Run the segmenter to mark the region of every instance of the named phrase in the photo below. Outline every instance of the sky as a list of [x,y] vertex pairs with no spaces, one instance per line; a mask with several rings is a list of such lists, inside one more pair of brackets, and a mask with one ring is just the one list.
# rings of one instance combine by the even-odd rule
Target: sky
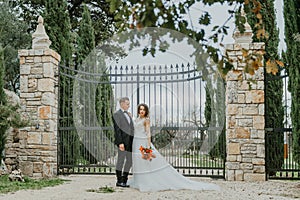
[[[199,29],[198,19],[204,11],[208,11],[212,16],[211,20],[211,24],[205,28],[207,35],[210,35],[211,29],[216,25],[223,25],[230,16],[227,10],[235,8],[233,6],[229,6],[225,4],[222,5],[218,3],[213,6],[205,6],[201,3],[197,2],[189,9],[189,13],[186,16],[188,20],[194,29]],[[171,47],[173,49],[164,54],[157,55],[155,58],[148,57],[144,57],[136,56],[139,54],[138,50],[131,51],[129,56],[123,60],[120,61],[120,63],[136,63],[138,57],[139,63],[150,63],[148,62],[155,63],[158,59],[160,63],[170,63],[170,59],[173,62],[188,62],[189,59],[184,55],[175,54],[177,55],[170,55],[175,53],[174,49],[175,47]],[[276,11],[277,25],[279,29],[279,34],[280,42],[278,50],[279,54],[281,54],[282,50],[286,50],[286,46],[284,40],[284,30],[283,7],[283,0],[275,0],[275,7]],[[233,16],[226,24],[226,26],[229,26],[228,34],[224,36],[222,44],[230,44],[235,42],[232,36],[235,29],[234,20]],[[187,49],[181,49],[181,53],[186,54],[191,51],[186,47],[181,44],[180,48],[185,48]],[[165,59],[161,59],[160,57],[161,56]],[[212,45],[216,46],[212,43]],[[218,46],[220,48],[222,46]]]

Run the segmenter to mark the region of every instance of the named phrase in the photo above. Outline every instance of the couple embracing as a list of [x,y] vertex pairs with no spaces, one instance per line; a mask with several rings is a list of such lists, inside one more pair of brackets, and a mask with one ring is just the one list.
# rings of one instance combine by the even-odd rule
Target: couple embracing
[[[149,107],[145,104],[139,104],[137,108],[137,118],[133,121],[131,114],[127,112],[130,106],[130,101],[128,97],[122,97],[119,101],[120,109],[113,114],[113,119],[115,135],[115,143],[118,148],[118,154],[116,166],[116,171],[117,181],[116,186],[121,187],[132,187],[144,192],[149,191],[174,190],[184,189],[199,190],[219,190],[219,186],[209,183],[193,181],[185,177],[181,174],[177,172],[155,148],[151,142],[150,124],[149,113]],[[146,159],[141,154],[141,146],[151,150],[156,157],[153,159]],[[128,181],[128,177],[131,167],[132,169],[132,178]]]

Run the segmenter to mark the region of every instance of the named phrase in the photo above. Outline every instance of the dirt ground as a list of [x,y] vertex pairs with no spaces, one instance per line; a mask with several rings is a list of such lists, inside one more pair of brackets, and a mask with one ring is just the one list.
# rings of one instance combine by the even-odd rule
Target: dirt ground
[[[12,193],[0,195],[0,200],[14,200],[18,199],[23,200],[59,200],[94,200],[107,199],[111,200],[120,199],[156,200],[175,199],[194,200],[198,199],[207,200],[231,200],[266,200],[268,199],[277,200],[300,199],[300,181],[284,181],[272,180],[264,182],[232,182],[221,180],[214,180],[206,178],[197,178],[191,177],[193,180],[212,183],[219,185],[221,187],[221,191],[200,191],[184,190],[172,191],[150,192],[141,192],[132,188],[123,188],[115,187],[115,177],[111,175],[72,175],[70,176],[60,176],[60,178],[68,180],[64,184],[57,186],[44,188],[40,190],[23,190]],[[116,192],[110,193],[105,193],[91,192],[88,190],[97,190],[101,187],[106,187],[106,186],[114,188]]]

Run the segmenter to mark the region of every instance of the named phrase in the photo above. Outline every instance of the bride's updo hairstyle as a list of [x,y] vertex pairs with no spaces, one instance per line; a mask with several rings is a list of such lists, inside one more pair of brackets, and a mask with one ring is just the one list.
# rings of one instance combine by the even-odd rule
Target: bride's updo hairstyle
[[142,103],[138,105],[137,112],[138,116],[140,113],[139,114],[140,110],[140,107],[143,106],[145,110],[145,117],[147,117],[148,119],[149,115],[149,107],[146,105],[148,104]]

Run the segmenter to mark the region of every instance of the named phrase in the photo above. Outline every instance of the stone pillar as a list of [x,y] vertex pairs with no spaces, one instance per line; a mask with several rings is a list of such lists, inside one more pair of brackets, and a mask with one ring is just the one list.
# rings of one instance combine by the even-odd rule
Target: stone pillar
[[32,49],[28,50],[19,50],[20,66],[20,98],[21,104],[29,118],[31,124],[27,128],[20,129],[18,147],[18,156],[17,158],[19,167],[25,175],[38,178],[56,176],[57,172],[57,131],[58,109],[58,67],[60,59],[60,55],[49,48],[51,42],[45,31],[43,23],[43,19],[40,15],[38,19],[38,25],[36,30],[32,37]]
[[229,56],[233,61],[234,69],[227,74],[226,81],[226,138],[227,148],[226,171],[226,180],[231,181],[266,181],[265,170],[265,139],[264,94],[264,70],[263,66],[259,67],[257,71],[252,75],[244,72],[245,62],[240,61],[243,59],[242,49],[246,50],[250,53],[257,53],[262,55],[264,50],[264,43],[252,43],[252,30],[248,23],[245,24],[246,31],[243,33],[236,31],[234,34],[235,44],[226,45],[226,50]]

